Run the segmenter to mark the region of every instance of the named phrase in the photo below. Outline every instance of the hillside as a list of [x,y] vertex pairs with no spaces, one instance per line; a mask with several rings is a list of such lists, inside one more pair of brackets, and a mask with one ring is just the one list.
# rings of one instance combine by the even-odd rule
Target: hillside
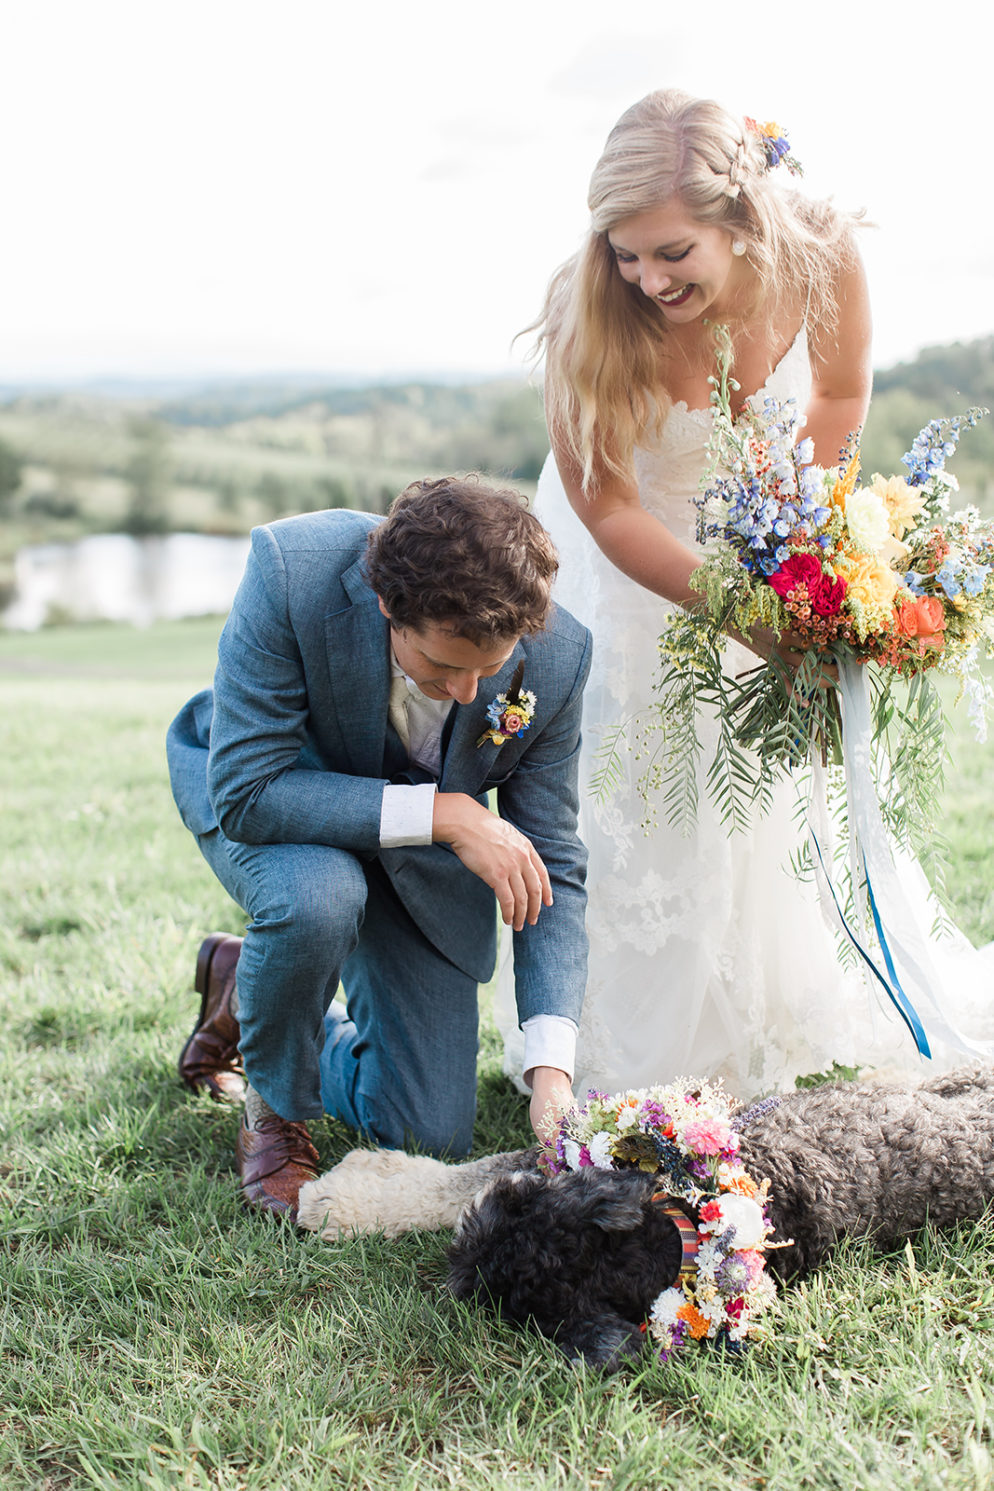
[[[245,533],[252,525],[281,515],[326,506],[351,506],[381,511],[396,493],[417,476],[478,469],[532,491],[547,450],[540,390],[523,379],[469,383],[419,382],[343,387],[330,380],[303,377],[247,380],[119,391],[12,392],[0,405],[0,442],[22,461],[21,486],[4,500],[0,558],[0,604],[10,580],[13,554],[24,544],[64,540],[99,531]],[[864,470],[896,473],[916,431],[932,417],[958,413],[975,404],[994,406],[994,336],[925,350],[914,361],[879,371],[863,444]],[[966,498],[994,507],[994,419],[968,433],[953,465]]]
[[[994,335],[979,340],[924,349],[915,359],[875,373],[873,397],[862,444],[864,471],[901,472],[901,458],[917,432],[933,418],[965,412],[972,405],[994,410]],[[994,417],[965,434],[952,466],[964,494],[987,511],[994,511]]]

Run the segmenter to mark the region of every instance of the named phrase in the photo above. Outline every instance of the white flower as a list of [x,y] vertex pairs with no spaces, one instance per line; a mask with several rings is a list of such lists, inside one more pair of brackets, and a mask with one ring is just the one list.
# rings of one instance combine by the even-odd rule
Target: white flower
[[774,1305],[777,1299],[775,1283],[771,1276],[764,1272],[750,1289],[749,1294],[749,1309],[754,1314],[767,1309]]
[[588,1145],[588,1150],[593,1166],[599,1169],[608,1170],[612,1169],[611,1141],[611,1135],[603,1130],[593,1136]]
[[731,1230],[730,1244],[737,1249],[750,1249],[760,1247],[766,1235],[766,1228],[761,1207],[750,1198],[733,1193],[722,1195],[717,1201],[723,1223]]
[[726,1255],[724,1249],[719,1249],[713,1240],[701,1242],[696,1257],[698,1276],[701,1280],[713,1282],[716,1271]]
[[619,1132],[637,1126],[639,1116],[637,1108],[626,1103],[621,1109],[617,1117],[616,1124]]
[[685,1303],[685,1297],[683,1291],[675,1287],[670,1287],[659,1295],[654,1302],[649,1313],[649,1318],[653,1324],[667,1330],[671,1329],[676,1325],[678,1318],[678,1311]]
[[849,532],[855,543],[869,553],[876,555],[882,548],[890,533],[890,522],[888,510],[882,498],[870,489],[858,488],[846,498],[845,515]]
[[910,552],[909,547],[902,541],[889,534],[879,551],[879,557],[886,563],[899,567],[904,568]]
[[716,1331],[725,1321],[725,1301],[719,1296],[709,1300],[703,1300],[699,1294],[696,1303],[699,1311],[709,1322],[712,1328]]
[[580,1145],[575,1141],[567,1138],[564,1142],[564,1157],[567,1165],[571,1171],[578,1171],[580,1167]]

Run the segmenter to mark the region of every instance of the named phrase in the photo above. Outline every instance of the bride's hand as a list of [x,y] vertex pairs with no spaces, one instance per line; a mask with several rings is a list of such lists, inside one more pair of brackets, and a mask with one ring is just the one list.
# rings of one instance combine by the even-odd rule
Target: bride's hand
[[[803,637],[795,631],[787,630],[778,637],[772,629],[762,626],[755,626],[747,634],[730,629],[728,635],[752,652],[764,662],[774,655],[780,659],[791,673],[796,673],[809,649]],[[822,665],[819,686],[830,687],[837,681],[838,673],[835,665],[827,662]]]

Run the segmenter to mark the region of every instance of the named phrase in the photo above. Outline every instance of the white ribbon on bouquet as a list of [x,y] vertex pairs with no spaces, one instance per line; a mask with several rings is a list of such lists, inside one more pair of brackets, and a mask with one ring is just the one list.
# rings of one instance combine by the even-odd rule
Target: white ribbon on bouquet
[[812,804],[821,817],[817,827],[810,816],[808,824],[816,875],[823,899],[833,911],[839,927],[861,957],[868,973],[883,988],[911,1033],[922,1056],[931,1057],[933,1044],[941,1041],[974,1057],[992,1058],[994,1045],[971,1040],[950,1023],[942,1008],[943,979],[935,964],[920,918],[902,884],[871,772],[871,719],[868,681],[865,668],[849,659],[837,665],[850,847],[850,865],[855,902],[863,892],[877,943],[867,935],[865,913],[847,917],[843,900],[833,884],[825,802],[817,765]]

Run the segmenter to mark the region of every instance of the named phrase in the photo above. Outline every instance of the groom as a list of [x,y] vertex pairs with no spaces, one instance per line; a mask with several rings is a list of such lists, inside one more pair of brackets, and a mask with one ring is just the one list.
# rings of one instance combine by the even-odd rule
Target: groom
[[[246,1204],[295,1217],[299,1186],[319,1168],[305,1121],[329,1112],[388,1147],[413,1144],[437,1154],[469,1151],[475,1110],[478,985],[493,975],[497,909],[513,931],[516,997],[524,1033],[533,1127],[553,1105],[571,1102],[573,1051],[586,974],[585,852],[575,833],[581,697],[590,662],[590,634],[549,598],[558,562],[550,539],[518,495],[472,479],[416,482],[395,501],[386,519],[342,509],[302,515],[254,530],[247,569],[221,637],[214,687],[193,697],[169,728],[168,753],[172,787],[181,815],[220,881],[250,918],[246,938],[208,937],[198,960],[199,1021],[179,1063],[187,1085],[246,1102],[236,1152]],[[332,1002],[341,980],[348,1003]]]

